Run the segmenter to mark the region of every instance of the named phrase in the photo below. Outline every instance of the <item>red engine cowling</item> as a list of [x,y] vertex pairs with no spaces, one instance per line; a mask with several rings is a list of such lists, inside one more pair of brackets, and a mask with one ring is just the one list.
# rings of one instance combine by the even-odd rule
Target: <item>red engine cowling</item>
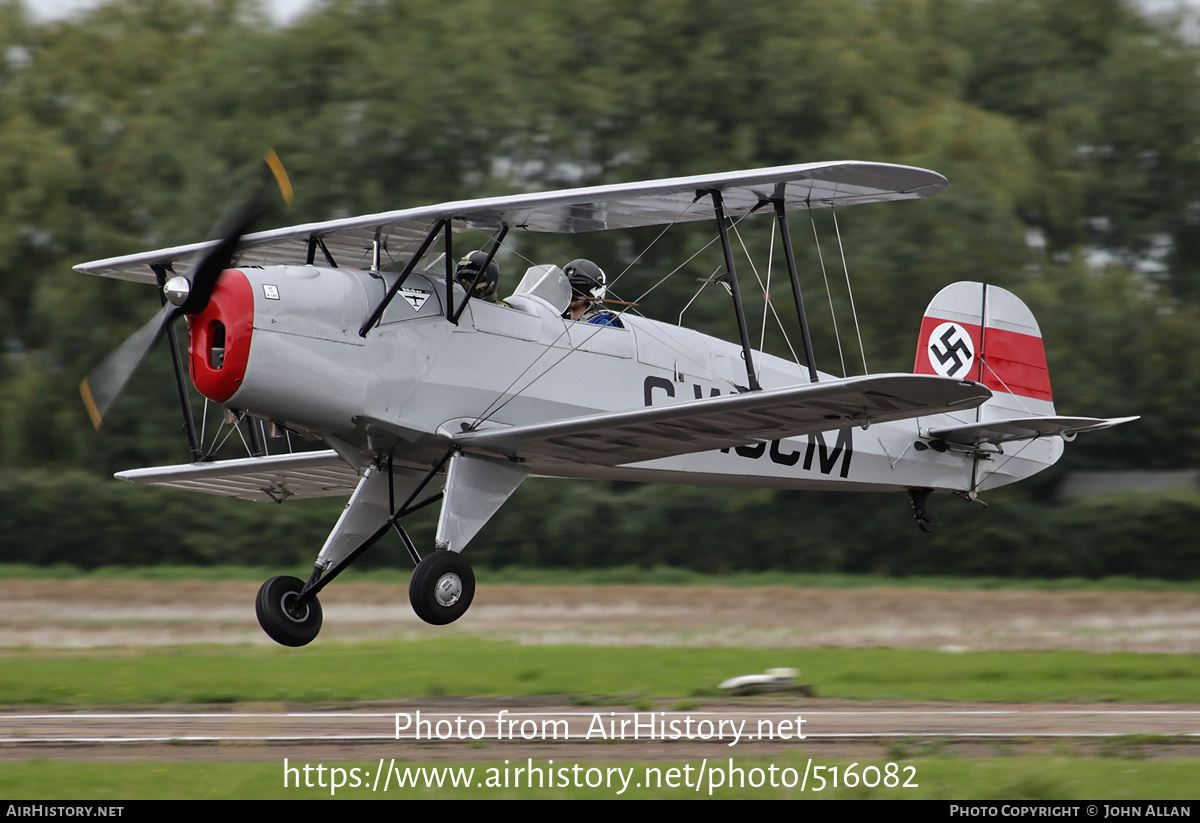
[[225,270],[220,276],[206,308],[197,314],[188,316],[189,348],[189,371],[197,390],[207,398],[220,403],[232,397],[240,387],[246,372],[253,329],[254,311],[254,299],[252,287],[244,273],[236,270]]

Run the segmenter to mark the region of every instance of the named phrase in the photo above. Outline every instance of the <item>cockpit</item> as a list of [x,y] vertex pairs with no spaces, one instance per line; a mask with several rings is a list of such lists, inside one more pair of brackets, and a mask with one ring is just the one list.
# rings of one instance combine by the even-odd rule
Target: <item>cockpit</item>
[[[537,265],[529,267],[513,294],[504,300],[513,307],[535,314],[539,313],[534,305],[541,304],[550,307],[556,316],[561,316],[569,307],[571,296],[571,288],[568,280],[561,268],[555,265]],[[532,306],[529,301],[535,301]]]

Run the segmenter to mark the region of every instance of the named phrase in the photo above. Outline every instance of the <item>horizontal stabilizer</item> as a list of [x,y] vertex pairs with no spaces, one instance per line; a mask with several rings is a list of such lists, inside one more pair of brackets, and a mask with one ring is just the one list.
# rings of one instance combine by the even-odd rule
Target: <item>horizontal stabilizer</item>
[[360,478],[357,472],[332,450],[186,464],[129,470],[114,475],[119,479],[146,485],[200,492],[261,502],[349,495],[357,486]]
[[1003,419],[958,426],[931,429],[928,433],[929,437],[960,445],[975,446],[1033,439],[1052,436],[1061,436],[1069,440],[1081,432],[1100,430],[1138,419],[1136,416],[1110,419],[1081,417],[1047,416]]
[[759,440],[771,440],[977,407],[991,396],[990,390],[972,382],[932,376],[900,374],[884,374],[750,392],[620,412],[596,414],[539,424],[459,432],[441,431],[464,449],[526,460],[613,466],[743,445]]

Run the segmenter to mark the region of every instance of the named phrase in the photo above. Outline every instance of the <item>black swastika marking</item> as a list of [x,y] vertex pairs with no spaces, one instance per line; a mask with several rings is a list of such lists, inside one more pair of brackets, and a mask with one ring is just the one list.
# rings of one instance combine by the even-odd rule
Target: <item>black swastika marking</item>
[[[945,375],[954,376],[973,359],[973,354],[969,346],[959,337],[960,329],[951,325],[939,339],[943,347],[940,351],[936,344],[932,344],[928,347],[931,353],[945,369]],[[946,366],[953,361],[952,365]]]

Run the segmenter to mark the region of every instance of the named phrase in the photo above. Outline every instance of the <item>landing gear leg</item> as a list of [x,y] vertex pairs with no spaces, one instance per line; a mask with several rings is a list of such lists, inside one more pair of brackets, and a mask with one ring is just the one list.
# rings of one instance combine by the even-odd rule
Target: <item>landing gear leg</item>
[[475,590],[475,579],[470,565],[460,553],[528,475],[528,469],[516,463],[456,452],[450,460],[441,513],[435,539],[436,550],[418,562],[410,581],[410,601],[417,615],[429,624],[444,625],[457,620],[470,606]]
[[919,528],[924,532],[931,533],[936,530],[938,522],[936,514],[923,508],[932,490],[928,488],[908,489],[915,519]]
[[[256,609],[260,624],[268,635],[278,643],[290,646],[302,646],[314,640],[321,628],[322,614],[316,595],[361,554],[390,531],[396,530],[416,562],[420,559],[398,519],[442,497],[440,493],[429,494],[427,487],[443,468],[444,460],[427,472],[393,468],[390,462],[373,466],[367,470],[322,549],[307,582],[291,577],[275,577],[265,582],[258,594]],[[397,493],[408,495],[405,503],[397,510],[394,501]]]

